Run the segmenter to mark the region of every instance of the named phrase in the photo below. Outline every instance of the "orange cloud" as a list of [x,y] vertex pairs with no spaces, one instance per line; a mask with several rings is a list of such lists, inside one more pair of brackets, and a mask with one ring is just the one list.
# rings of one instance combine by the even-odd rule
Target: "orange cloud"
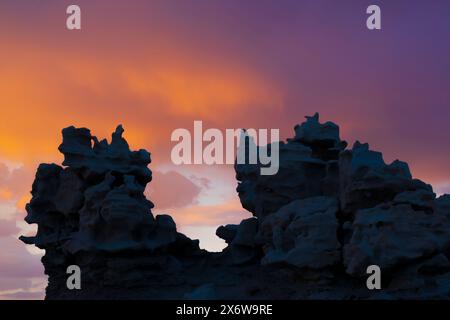
[[[63,127],[71,125],[91,127],[97,136],[107,137],[117,124],[123,124],[129,141],[135,146],[155,149],[161,145],[168,145],[170,133],[177,125],[193,118],[223,120],[235,118],[235,114],[281,108],[281,98],[275,87],[259,74],[232,64],[209,64],[184,58],[175,63],[168,57],[152,57],[153,65],[149,65],[145,58],[121,60],[113,55],[103,59],[86,53],[77,55],[62,49],[56,52],[44,49],[39,51],[33,46],[18,45],[0,53],[0,66],[2,73],[0,80],[0,118],[6,119],[0,128],[0,155],[9,159],[25,163],[40,159],[62,159],[56,150],[60,140],[60,131]],[[37,53],[29,56],[30,51]]]
[[252,107],[256,110],[267,109],[278,109],[281,105],[281,99],[275,89],[256,75],[244,72],[238,69],[234,69],[229,66],[222,66],[206,67],[197,62],[178,66],[173,66],[173,62],[152,67],[124,71],[124,75],[130,91],[146,101],[159,100],[168,105],[168,112],[174,116],[188,116],[200,119],[216,119],[220,114],[220,117],[234,117],[239,110]]
[[13,196],[12,192],[9,190],[5,188],[0,188],[0,200],[11,200]]

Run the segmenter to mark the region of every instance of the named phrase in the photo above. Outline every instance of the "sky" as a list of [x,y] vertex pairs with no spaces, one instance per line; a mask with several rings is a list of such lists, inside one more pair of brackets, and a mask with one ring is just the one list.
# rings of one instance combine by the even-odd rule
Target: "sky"
[[[219,225],[239,222],[251,214],[241,208],[235,189],[237,185],[232,166],[172,165],[170,133],[177,128],[193,129],[193,120],[202,120],[204,128],[279,128],[283,139],[293,136],[293,127],[307,116],[320,111],[321,120],[339,123],[342,138],[351,144],[356,140],[369,143],[372,149],[382,151],[387,162],[399,159],[409,162],[413,176],[432,184],[436,193],[450,192],[450,125],[450,18],[450,1],[400,0],[395,1],[273,0],[101,0],[41,1],[5,0],[0,5],[0,299],[43,299],[46,280],[40,260],[41,252],[18,241],[19,234],[33,234],[33,229],[23,221],[35,171],[39,163],[61,163],[62,157],[57,148],[61,141],[61,129],[68,126],[87,127],[99,138],[109,137],[119,123],[125,127],[125,137],[133,149],[145,148],[152,153],[153,179],[145,193],[155,204],[154,214],[166,213],[173,216],[180,231],[200,240],[201,247],[219,252],[225,243],[213,235]],[[72,3],[81,7],[82,30],[70,31],[66,29],[66,9]],[[377,3],[381,9],[382,30],[370,31],[366,28],[366,7]]]

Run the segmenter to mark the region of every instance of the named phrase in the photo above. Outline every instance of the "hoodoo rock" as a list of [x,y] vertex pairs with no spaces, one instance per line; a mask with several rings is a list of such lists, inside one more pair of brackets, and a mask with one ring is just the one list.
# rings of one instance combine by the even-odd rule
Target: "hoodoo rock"
[[[216,234],[227,242],[227,246],[221,253],[212,253],[199,249],[199,243],[177,232],[176,224],[169,215],[152,215],[153,203],[144,196],[145,187],[151,180],[150,155],[146,150],[131,151],[118,126],[110,143],[92,136],[88,129],[70,127],[63,130],[63,141],[59,148],[64,156],[63,167],[55,164],[40,164],[32,189],[32,198],[26,209],[28,213],[26,221],[39,226],[35,237],[21,237],[22,241],[46,250],[42,261],[49,279],[46,299],[361,299],[450,299],[450,194],[437,198],[431,186],[412,177],[408,164],[398,160],[386,165],[381,153],[371,150],[368,144],[357,142],[348,150],[346,142],[340,139],[339,127],[332,122],[320,123],[317,113],[295,127],[295,137],[279,144],[279,171],[274,175],[260,175],[260,164],[235,164],[238,194],[243,207],[254,216],[239,223],[218,227]],[[366,285],[367,268],[373,264],[381,268],[382,290],[369,290]],[[66,287],[67,269],[71,265],[79,265],[81,272],[82,290],[71,290]]]
[[[204,253],[198,246],[198,241],[191,240],[176,231],[176,225],[169,215],[152,216],[153,203],[145,198],[144,190],[152,175],[147,166],[150,162],[150,154],[144,150],[131,152],[127,143],[122,137],[123,130],[120,125],[113,134],[110,145],[104,139],[100,142],[86,129],[67,128],[63,130],[63,141],[59,148],[66,158],[63,163],[66,167],[43,164],[39,166],[32,191],[33,198],[26,207],[28,214],[25,221],[38,224],[37,236],[33,237],[20,237],[24,242],[33,244],[47,251],[42,261],[49,279],[46,296],[53,299],[77,297],[86,298],[108,298],[113,296],[110,292],[124,288],[142,285],[146,281],[159,281],[160,277],[170,277],[173,273],[178,271],[185,257],[201,257]],[[66,269],[68,265],[78,265],[81,269],[84,289],[77,292],[66,290]]]

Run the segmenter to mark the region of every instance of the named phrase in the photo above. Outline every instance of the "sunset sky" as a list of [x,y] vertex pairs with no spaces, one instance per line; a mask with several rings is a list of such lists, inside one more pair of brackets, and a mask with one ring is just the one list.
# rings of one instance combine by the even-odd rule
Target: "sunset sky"
[[[239,0],[143,0],[111,1],[101,0],[42,1],[1,0],[0,8],[0,299],[43,298],[46,281],[40,259],[42,253],[19,242],[16,236],[34,231],[23,220],[36,168],[39,163],[61,163],[62,157],[57,148],[61,141],[61,129],[70,125],[89,128],[99,138],[108,137],[118,124],[124,125],[126,138],[133,149],[145,148],[152,153],[153,182],[149,184],[146,194],[156,205],[154,214],[167,213],[173,216],[180,231],[200,240],[201,247],[217,251],[225,244],[213,234],[220,224],[239,222],[251,214],[241,208],[235,189],[236,183],[232,166],[175,166],[170,162],[171,132],[177,128],[193,129],[193,120],[203,120],[205,128],[279,128],[283,139],[292,136],[294,125],[303,121],[305,115],[320,112],[322,121],[330,120],[340,125],[342,138],[352,144],[357,139],[382,152],[387,163],[397,158],[408,162],[414,176],[432,184],[436,193],[450,192],[450,1],[431,1]],[[369,31],[366,27],[366,7],[377,3],[382,9],[382,31]],[[66,9],[69,4],[78,4],[82,11],[82,31],[66,30]]]

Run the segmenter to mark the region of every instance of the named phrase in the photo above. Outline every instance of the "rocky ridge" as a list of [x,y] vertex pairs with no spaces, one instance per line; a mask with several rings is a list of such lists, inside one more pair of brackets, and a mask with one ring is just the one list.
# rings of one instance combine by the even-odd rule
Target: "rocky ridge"
[[[344,299],[450,298],[450,194],[436,198],[431,186],[412,177],[407,163],[398,160],[386,165],[380,152],[370,150],[369,145],[356,142],[350,150],[340,138],[338,126],[332,122],[320,123],[317,113],[295,128],[295,137],[279,144],[280,164],[278,174],[271,176],[260,175],[259,164],[236,164],[237,191],[243,207],[254,215],[237,224],[218,227],[216,234],[227,242],[227,247],[220,253],[211,253],[200,249],[198,243],[177,232],[175,223],[169,215],[154,216],[151,211],[153,203],[144,197],[145,186],[151,181],[150,155],[146,150],[131,151],[124,138],[121,125],[113,133],[111,143],[100,141],[87,129],[70,127],[63,130],[63,141],[59,148],[64,155],[63,167],[53,164],[40,164],[32,190],[32,198],[26,209],[28,213],[25,221],[39,225],[36,237],[20,237],[26,244],[33,244],[46,251],[42,261],[49,277],[46,299]],[[382,290],[368,290],[366,286],[366,267],[376,264],[382,269]],[[82,290],[68,290],[66,284],[66,267],[75,264],[81,267],[82,273]]]

